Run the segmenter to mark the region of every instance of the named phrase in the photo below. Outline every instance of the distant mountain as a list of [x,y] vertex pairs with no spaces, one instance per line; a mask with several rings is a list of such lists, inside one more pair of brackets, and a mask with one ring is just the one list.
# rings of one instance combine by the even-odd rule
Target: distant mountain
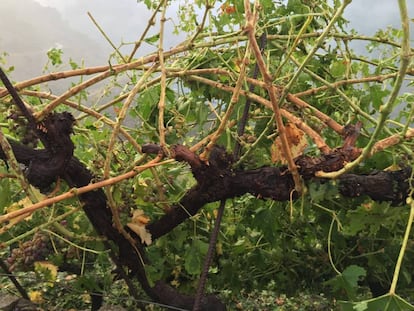
[[53,8],[48,7],[44,7],[32,0],[0,0],[0,53],[6,52],[10,55],[6,58],[8,66],[14,66],[15,70],[12,74],[12,78],[17,81],[23,80],[40,75],[47,60],[47,51],[52,48],[57,47],[62,48],[65,61],[70,57],[79,64],[84,60],[87,66],[105,64],[108,57],[104,50],[108,51],[108,47],[104,48],[102,44],[71,28],[68,23],[64,20],[58,11]]

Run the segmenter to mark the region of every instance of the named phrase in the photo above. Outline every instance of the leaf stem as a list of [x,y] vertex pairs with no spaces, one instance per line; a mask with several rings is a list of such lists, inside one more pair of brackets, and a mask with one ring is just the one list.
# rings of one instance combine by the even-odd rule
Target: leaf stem
[[166,92],[166,72],[164,56],[164,51],[163,47],[165,32],[164,33],[166,17],[165,19],[166,9],[167,4],[165,0],[164,3],[161,15],[160,21],[159,44],[158,50],[159,64],[161,70],[160,93],[160,98],[158,104],[158,129],[159,133],[160,145],[162,149],[166,148],[165,131],[164,119]]
[[122,54],[102,28],[95,19],[90,12],[87,12],[87,14],[93,23],[111,46],[116,52],[125,64],[127,61]]
[[403,37],[401,47],[401,59],[399,71],[392,91],[387,102],[380,107],[380,115],[375,129],[368,143],[358,158],[344,166],[343,168],[335,172],[326,173],[322,172],[317,177],[332,178],[336,178],[354,168],[362,162],[365,158],[369,156],[381,131],[382,131],[388,117],[394,107],[396,99],[400,90],[410,63],[411,57],[409,27],[409,21],[407,11],[406,0],[398,0],[401,18]]
[[335,222],[335,218],[333,217],[329,228],[328,239],[328,247],[327,245],[328,251],[328,255],[330,263],[334,271],[339,275],[341,275],[341,273],[336,267],[333,261],[331,249],[331,240],[333,228],[333,226]]
[[296,81],[301,73],[305,68],[306,64],[309,62],[320,47],[333,26],[336,22],[338,18],[342,15],[347,5],[351,3],[351,0],[344,0],[342,4],[331,19],[326,27],[321,34],[317,39],[313,47],[301,64],[289,82],[284,89],[279,99],[282,104],[287,95],[290,89]]
[[250,48],[255,56],[259,68],[265,84],[270,100],[272,109],[274,113],[278,132],[281,142],[282,153],[287,161],[289,171],[291,172],[295,185],[295,189],[298,193],[302,193],[303,188],[302,181],[298,172],[298,170],[293,158],[282,117],[281,110],[279,105],[283,102],[280,97],[279,91],[272,82],[272,77],[267,67],[255,37],[256,35],[256,29],[258,17],[257,10],[260,6],[259,1],[255,1],[254,9],[253,12],[251,11],[250,2],[247,0],[244,2],[246,18],[247,24],[246,22],[245,30],[248,36]]
[[390,295],[394,295],[398,281],[400,271],[405,252],[407,245],[412,225],[412,223],[414,219],[414,200],[411,199],[410,208],[410,212],[408,222],[404,236],[401,247],[400,251],[395,268],[392,281],[389,292]]
[[141,36],[137,42],[135,44],[134,48],[129,57],[127,61],[128,63],[131,62],[137,50],[138,50],[142,43],[145,37],[150,29],[155,23],[154,21],[156,16],[158,13],[162,5],[164,5],[164,1],[160,1],[160,2],[154,11],[152,15],[148,21],[147,25]]

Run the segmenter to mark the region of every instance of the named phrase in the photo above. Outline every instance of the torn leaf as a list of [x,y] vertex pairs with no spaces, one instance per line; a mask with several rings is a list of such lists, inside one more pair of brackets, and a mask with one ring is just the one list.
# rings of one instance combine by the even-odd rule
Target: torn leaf
[[133,211],[133,214],[131,218],[131,222],[127,223],[127,226],[133,231],[141,238],[141,242],[147,244],[145,245],[150,245],[152,242],[152,238],[151,234],[147,231],[146,226],[146,224],[148,224],[150,219],[146,216],[142,210],[138,209]]

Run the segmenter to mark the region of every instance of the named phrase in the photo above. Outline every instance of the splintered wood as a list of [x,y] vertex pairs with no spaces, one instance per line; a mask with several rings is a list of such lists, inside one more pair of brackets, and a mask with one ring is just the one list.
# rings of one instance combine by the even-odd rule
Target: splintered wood
[[[306,137],[304,132],[297,127],[294,123],[289,122],[285,126],[286,135],[293,158],[297,158],[298,156],[302,155],[304,151],[308,145]],[[281,141],[280,136],[277,136],[271,148],[271,158],[273,163],[287,164],[287,160],[285,156],[282,151],[283,150]]]

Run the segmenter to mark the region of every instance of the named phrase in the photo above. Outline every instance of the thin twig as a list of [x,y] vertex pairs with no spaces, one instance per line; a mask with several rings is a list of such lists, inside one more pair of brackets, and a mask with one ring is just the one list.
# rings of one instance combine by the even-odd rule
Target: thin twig
[[[321,136],[317,132],[311,128],[304,122],[297,117],[296,117],[291,113],[284,109],[281,109],[280,111],[283,117],[287,119],[293,123],[299,128],[305,132],[316,144],[320,150],[325,154],[329,147],[328,147]],[[234,87],[228,86],[213,80],[197,76],[189,76],[188,79],[200,82],[225,91],[229,92],[233,92]],[[263,105],[268,108],[272,110],[272,103],[262,97],[255,94],[246,92],[242,89],[239,94],[251,99],[253,101]],[[193,152],[194,150],[192,147],[191,149]]]
[[193,308],[193,311],[199,311],[200,309],[201,301],[203,296],[209,268],[213,257],[220,229],[221,221],[224,213],[225,205],[226,200],[221,200],[220,205],[217,212],[217,217],[216,217],[213,230],[211,234],[207,253],[205,259],[202,272],[200,277],[200,281],[198,285]]
[[283,90],[280,97],[280,102],[283,102],[292,86],[297,80],[307,64],[309,62],[320,47],[329,33],[331,28],[333,27],[339,17],[341,17],[347,5],[351,3],[351,0],[344,0],[334,15],[330,20],[328,24],[325,28],[321,34],[317,39],[312,48],[307,54],[304,60],[300,64],[293,76]]
[[[329,116],[309,104],[303,100],[299,98],[294,94],[288,93],[286,99],[290,102],[294,104],[298,107],[302,109],[310,109],[315,117],[317,117],[320,121],[324,123],[332,129],[339,134],[342,134],[343,128],[343,126],[338,123]],[[265,83],[261,81],[252,79],[253,78],[247,78],[248,82],[260,87],[265,88]],[[283,109],[280,110],[283,111]]]
[[[99,120],[113,128],[115,127],[116,123],[104,115],[100,114],[97,110],[92,109],[69,100],[65,100],[62,104],[63,104],[76,110],[83,112],[87,115],[91,116]],[[56,99],[58,96],[45,92],[26,90],[19,92],[24,95],[34,96],[34,97],[52,100]],[[119,131],[134,148],[138,153],[141,153],[141,147],[136,141],[124,128],[120,127]],[[79,118],[76,119],[79,120]]]
[[403,34],[401,48],[401,58],[399,71],[391,93],[386,103],[380,107],[380,115],[374,132],[371,136],[369,141],[358,158],[347,164],[341,169],[335,172],[327,173],[323,172],[319,172],[318,176],[326,178],[336,178],[354,168],[362,162],[365,158],[369,156],[375,145],[377,138],[383,130],[385,123],[395,104],[396,99],[401,88],[404,78],[412,57],[410,49],[409,20],[407,10],[406,0],[398,0],[399,4],[401,19]]
[[[0,128],[0,145],[5,154],[7,162],[11,167],[13,172],[16,176],[23,190],[32,202],[36,202],[36,196],[34,193],[20,167],[20,166],[15,157],[12,149],[8,141],[5,137]],[[36,121],[32,113],[26,106],[11,83],[4,71],[0,67],[0,78],[3,83],[12,97],[16,105],[21,111],[29,123],[29,127],[36,133],[37,133]],[[43,136],[40,136],[42,143],[46,146],[48,145]]]
[[155,18],[160,9],[163,4],[164,6],[164,1],[160,1],[158,5],[149,19],[147,25],[138,41],[136,42],[134,47],[127,61],[127,62],[131,62],[137,50],[138,50],[147,34],[149,30],[155,23]]
[[293,94],[297,97],[302,97],[307,96],[314,95],[322,91],[324,91],[333,88],[335,89],[341,86],[353,84],[355,84],[373,82],[382,82],[385,80],[394,78],[397,76],[398,72],[394,73],[387,74],[371,76],[367,77],[352,79],[347,79],[330,83],[330,85],[325,85],[318,87],[313,88]]
[[160,98],[158,104],[158,128],[160,141],[160,145],[163,150],[166,148],[165,134],[164,115],[165,108],[166,90],[167,86],[166,85],[166,72],[164,60],[164,52],[163,48],[164,36],[165,35],[164,31],[166,18],[165,19],[166,9],[166,1],[161,1],[164,3],[163,8],[161,14],[160,22],[159,43],[158,52],[159,62],[159,66],[161,70],[160,93]]
[[245,54],[242,60],[240,68],[240,72],[235,86],[232,90],[232,96],[228,108],[223,117],[217,129],[210,138],[210,142],[207,145],[204,152],[200,155],[200,159],[207,160],[209,153],[213,147],[220,136],[226,128],[228,124],[231,115],[233,111],[235,106],[238,102],[243,82],[245,81],[246,69],[250,55],[250,49],[246,49]]
[[20,167],[20,166],[15,157],[11,146],[10,145],[8,141],[0,129],[0,146],[4,153],[6,157],[7,164],[9,165],[12,170],[13,175],[16,176],[17,180],[18,180],[21,187],[28,197],[29,197],[33,198],[34,196],[31,189],[29,184],[24,175]]
[[132,170],[126,173],[96,183],[92,183],[86,186],[78,188],[74,188],[64,193],[54,197],[43,200],[35,204],[28,206],[16,211],[10,212],[6,214],[0,216],[0,224],[27,213],[32,213],[39,209],[53,204],[79,195],[87,192],[121,182],[123,180],[129,179],[137,175],[143,171],[150,168],[155,166],[164,165],[175,161],[171,159],[159,162],[161,158],[157,157],[145,164],[136,167]]
[[[233,153],[234,159],[238,159],[240,153],[241,145],[240,141],[241,137],[244,133],[250,109],[251,103],[251,99],[247,97],[245,104],[241,119],[240,119],[237,132],[238,138],[235,143],[235,145]],[[262,55],[266,44],[266,35],[267,34],[263,33],[260,38],[260,47],[261,53]],[[258,76],[259,71],[259,67],[257,63],[256,62],[254,69],[252,77],[253,80],[256,80]],[[254,84],[250,82],[249,85],[249,93],[253,93],[255,85]]]
[[87,12],[87,14],[99,31],[104,37],[106,40],[116,52],[121,59],[122,59],[124,63],[127,63],[127,61],[119,50],[111,40],[102,28],[97,22],[90,12]]
[[392,282],[390,286],[389,293],[391,295],[395,295],[395,293],[400,273],[402,263],[406,249],[414,218],[414,201],[411,197],[410,208],[410,212],[409,214],[408,221],[405,232],[402,242],[398,258],[397,259],[396,265],[394,270]]
[[267,68],[262,55],[261,54],[260,49],[255,39],[255,31],[257,20],[257,14],[256,9],[259,5],[258,1],[255,2],[255,11],[251,12],[250,1],[246,0],[244,1],[247,23],[245,30],[249,38],[249,44],[254,54],[258,64],[267,89],[275,116],[277,127],[281,141],[282,153],[286,159],[289,170],[291,173],[295,183],[295,189],[298,193],[302,193],[302,182],[296,166],[293,160],[292,152],[291,152],[280,110],[279,103],[281,102],[276,88],[272,82],[272,78]]
[[26,106],[24,102],[22,100],[18,95],[16,90],[13,86],[5,73],[1,67],[0,68],[0,78],[3,83],[11,96],[13,99],[16,105],[20,110],[21,111],[28,122],[30,127],[35,131],[36,131],[36,120],[33,115]]
[[1,258],[0,261],[0,265],[10,280],[14,285],[22,297],[23,298],[29,300],[30,300],[30,298],[27,293],[25,289],[23,287],[19,282],[16,277],[12,274],[7,266]]
[[193,43],[197,37],[201,32],[204,28],[207,18],[209,12],[213,7],[214,6],[210,5],[209,0],[206,0],[204,13],[202,19],[202,21],[197,27],[196,33],[194,34],[190,40],[190,43]]
[[[119,112],[118,117],[109,141],[106,158],[104,162],[103,177],[105,178],[109,178],[110,165],[113,155],[116,140],[123,121],[124,121],[127,112],[134,98],[140,89],[142,85],[146,80],[153,72],[157,66],[155,63],[152,68],[145,72],[129,94],[122,107]],[[105,188],[107,197],[108,204],[111,210],[112,214],[112,220],[116,228],[124,237],[130,243],[140,260],[142,266],[145,266],[144,260],[136,245],[135,241],[125,229],[121,222],[118,207],[115,203],[115,200],[113,199],[112,192],[108,184]]]
[[128,110],[134,98],[140,89],[142,85],[146,80],[153,72],[156,67],[156,64],[153,67],[144,73],[140,79],[136,84],[129,94],[120,110],[118,115],[116,124],[115,125],[108,144],[107,156],[104,163],[104,167],[103,178],[109,178],[110,165],[116,140],[122,124],[126,116]]
[[[400,133],[392,135],[388,137],[378,141],[375,143],[369,155],[368,156],[370,157],[375,154],[388,148],[399,144],[404,141],[414,140],[414,128],[408,128],[404,135],[401,135]],[[413,153],[412,149],[408,154],[412,154]]]
[[[77,212],[82,208],[78,207],[58,216],[56,216],[52,219],[37,226],[30,230],[26,231],[18,236],[15,237],[8,240],[4,242],[2,242],[2,246],[6,247],[18,242],[26,238],[35,234],[35,233],[56,223],[58,223],[65,219],[72,214]],[[88,240],[89,241],[94,240],[96,241],[97,239],[90,236],[86,236],[86,235],[81,237],[77,234],[77,238],[83,238],[84,241]],[[4,226],[0,233],[2,234],[6,231],[3,231]]]

